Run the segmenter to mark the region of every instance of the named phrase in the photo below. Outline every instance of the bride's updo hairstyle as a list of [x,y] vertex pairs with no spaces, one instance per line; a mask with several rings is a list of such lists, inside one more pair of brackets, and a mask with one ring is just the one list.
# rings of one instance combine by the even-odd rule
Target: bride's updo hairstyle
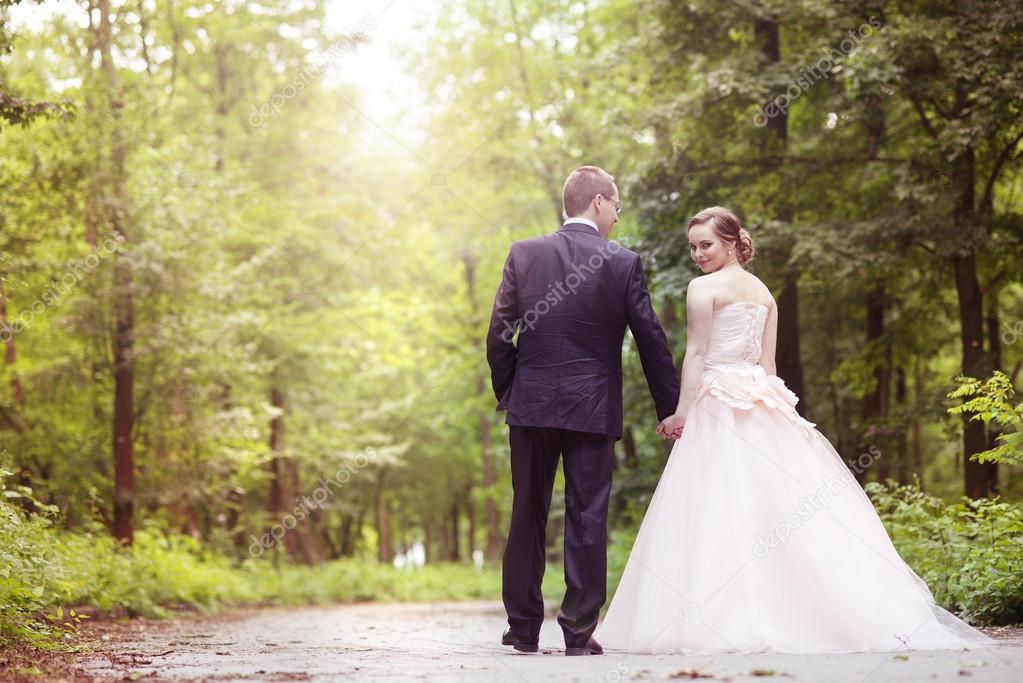
[[690,220],[687,230],[697,225],[710,223],[716,235],[720,238],[734,246],[739,264],[744,266],[753,258],[755,251],[753,247],[750,233],[743,227],[738,217],[726,207],[715,206],[703,210],[697,214]]

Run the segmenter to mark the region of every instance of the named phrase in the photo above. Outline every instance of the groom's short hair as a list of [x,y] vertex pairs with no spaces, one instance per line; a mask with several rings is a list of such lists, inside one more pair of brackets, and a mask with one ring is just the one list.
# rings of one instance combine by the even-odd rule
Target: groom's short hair
[[597,194],[601,195],[610,199],[614,193],[614,178],[604,170],[596,166],[583,166],[573,171],[566,180],[563,190],[563,203],[566,216],[571,218],[580,215],[586,210]]

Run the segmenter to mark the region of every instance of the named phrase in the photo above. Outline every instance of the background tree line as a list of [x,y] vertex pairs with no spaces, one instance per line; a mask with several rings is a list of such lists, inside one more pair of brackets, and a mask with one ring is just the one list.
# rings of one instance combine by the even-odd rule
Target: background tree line
[[[769,284],[780,306],[778,373],[801,399],[799,407],[852,463],[862,452],[881,452],[859,479],[912,483],[945,498],[1020,497],[1018,468],[968,457],[995,446],[996,426],[946,414],[957,373],[984,378],[1001,369],[1017,386],[1023,355],[1023,221],[1020,192],[1023,8],[1015,0],[861,2],[473,1],[446,3],[405,54],[424,100],[397,104],[394,121],[369,120],[344,78],[348,55],[374,39],[372,27],[331,34],[320,3],[89,0],[35,32],[0,32],[0,328],[5,349],[0,390],[0,465],[33,494],[22,506],[57,505],[65,529],[82,529],[97,520],[126,544],[145,525],[188,535],[239,560],[252,555],[253,540],[281,527],[278,549],[302,563],[368,554],[385,563],[420,541],[429,561],[499,560],[510,499],[506,433],[494,403],[481,345],[500,269],[510,241],[550,231],[561,221],[560,183],[575,166],[596,163],[617,176],[626,211],[614,237],[644,254],[660,314],[679,362],[684,348],[685,286],[698,273],[689,261],[684,228],[690,216],[708,205],[727,204],[747,222],[758,251],[753,270]],[[618,442],[614,524],[628,530],[643,512],[666,457],[634,352],[626,348],[627,434]],[[343,471],[348,479],[293,524],[296,505]],[[550,532],[552,556],[557,559],[561,518],[555,504]],[[386,131],[386,147],[363,142],[374,128]]]

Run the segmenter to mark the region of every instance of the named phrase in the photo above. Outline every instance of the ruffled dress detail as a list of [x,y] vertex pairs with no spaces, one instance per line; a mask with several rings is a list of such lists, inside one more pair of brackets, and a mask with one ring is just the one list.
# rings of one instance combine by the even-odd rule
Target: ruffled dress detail
[[828,440],[795,410],[798,400],[779,377],[766,375],[759,363],[768,309],[759,303],[741,302],[716,310],[701,385],[680,439],[676,441],[641,524],[621,580],[594,637],[609,651],[691,654],[774,652],[802,653],[919,650],[990,646],[994,641],[936,604],[928,587],[899,556],[871,502]]

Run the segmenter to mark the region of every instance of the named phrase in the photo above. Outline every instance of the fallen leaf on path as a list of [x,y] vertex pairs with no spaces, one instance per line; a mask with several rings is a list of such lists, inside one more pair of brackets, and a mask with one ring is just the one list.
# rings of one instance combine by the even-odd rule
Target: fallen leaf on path
[[793,677],[792,674],[785,672],[778,672],[772,669],[762,669],[758,668],[751,671],[751,675],[761,677],[759,676],[769,677],[778,676],[789,677],[789,678]]
[[667,674],[667,678],[674,679],[713,679],[728,680],[730,679],[720,677],[715,673],[692,669],[684,669],[676,672]]

